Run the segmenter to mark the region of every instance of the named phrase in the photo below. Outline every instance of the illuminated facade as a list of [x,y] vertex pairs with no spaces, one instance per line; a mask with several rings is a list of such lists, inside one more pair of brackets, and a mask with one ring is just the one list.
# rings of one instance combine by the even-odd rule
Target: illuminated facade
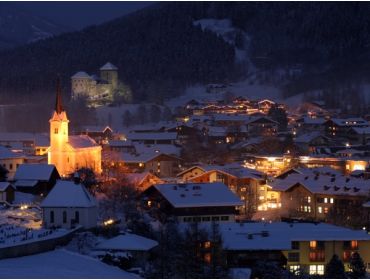
[[50,125],[50,146],[48,152],[48,163],[55,165],[58,171],[61,176],[66,176],[83,167],[90,168],[97,174],[101,174],[101,147],[92,139],[86,135],[76,136],[69,136],[68,126],[69,122],[66,112],[62,107],[60,87],[58,82],[56,106],[52,116],[49,121]]

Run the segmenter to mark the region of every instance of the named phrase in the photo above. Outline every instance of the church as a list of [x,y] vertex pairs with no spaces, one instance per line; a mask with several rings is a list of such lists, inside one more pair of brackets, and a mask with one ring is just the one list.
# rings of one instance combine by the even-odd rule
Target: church
[[50,124],[50,146],[48,152],[48,163],[55,165],[61,177],[70,175],[80,168],[90,168],[97,174],[101,174],[101,147],[93,139],[86,135],[76,135],[70,136],[68,129],[69,120],[68,120],[66,112],[63,108],[62,104],[60,83],[58,79],[57,87],[56,102],[55,109],[49,122]]

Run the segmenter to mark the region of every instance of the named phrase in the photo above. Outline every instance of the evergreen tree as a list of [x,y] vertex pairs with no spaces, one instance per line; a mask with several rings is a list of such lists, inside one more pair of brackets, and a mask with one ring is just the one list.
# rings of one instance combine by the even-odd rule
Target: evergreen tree
[[284,109],[280,108],[276,106],[272,106],[269,111],[268,114],[268,115],[271,119],[279,123],[278,127],[280,131],[285,131],[287,127],[288,122],[287,115]]
[[354,252],[351,256],[349,266],[350,270],[349,277],[352,279],[362,279],[366,277],[366,269],[363,261],[359,253],[358,252]]
[[325,278],[330,279],[343,279],[347,278],[346,275],[343,262],[340,260],[336,254],[335,253],[326,267],[325,276]]

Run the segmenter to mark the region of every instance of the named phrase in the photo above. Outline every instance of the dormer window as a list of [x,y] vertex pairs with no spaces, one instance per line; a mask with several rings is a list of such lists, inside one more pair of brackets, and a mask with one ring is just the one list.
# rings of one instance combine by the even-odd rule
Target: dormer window
[[58,134],[58,128],[55,128],[54,131],[55,134]]

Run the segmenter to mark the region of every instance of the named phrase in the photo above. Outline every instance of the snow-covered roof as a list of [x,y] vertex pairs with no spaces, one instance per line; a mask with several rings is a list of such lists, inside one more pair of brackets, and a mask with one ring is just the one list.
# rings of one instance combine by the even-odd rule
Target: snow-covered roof
[[304,117],[300,119],[299,118],[298,122],[303,122],[304,124],[313,125],[320,125],[324,124],[327,120],[324,118],[314,118],[308,117]]
[[127,138],[131,140],[176,140],[177,138],[177,133],[175,132],[132,132],[127,135]]
[[291,250],[291,241],[309,241],[313,240],[320,241],[337,241],[360,240],[370,240],[370,235],[368,235],[366,231],[360,230],[354,230],[323,223],[287,223],[283,222],[261,223],[234,223],[224,223],[219,225],[220,231],[222,235],[224,247],[230,250]]
[[365,180],[360,178],[346,177],[342,175],[336,176],[327,175],[315,173],[309,174],[300,174],[294,173],[289,175],[284,179],[277,179],[270,184],[274,190],[281,191],[285,191],[297,184],[301,184],[308,190],[313,193],[333,195],[360,195],[364,196],[368,194],[370,190],[370,180]]
[[365,203],[364,202],[363,207],[370,208],[370,201],[369,201]]
[[108,62],[99,69],[101,70],[118,70],[118,68],[111,63],[109,62]]
[[197,165],[190,168],[178,174],[177,176],[180,176],[190,171],[195,168],[199,168],[205,172],[220,171],[224,173],[226,173],[238,178],[252,178],[260,180],[264,178],[264,173],[254,169],[247,168],[237,163],[231,163],[233,164],[219,165]]
[[88,279],[101,279],[105,278],[110,279],[134,279],[139,278],[137,275],[129,273],[117,267],[106,264],[94,258],[67,250],[59,249],[47,252],[18,258],[3,259],[0,264],[1,277],[6,278],[53,279],[63,278]]
[[16,187],[29,187],[31,188],[36,186],[38,182],[38,180],[18,180],[14,183]]
[[99,126],[84,126],[82,127],[82,131],[92,132],[96,132],[101,133],[108,129],[112,131],[112,128],[110,126],[106,126],[103,125]]
[[129,163],[140,163],[147,162],[161,155],[165,155],[171,157],[181,160],[181,159],[173,155],[165,154],[166,153],[157,152],[153,150],[154,151],[147,151],[143,153],[131,153],[123,152],[116,154],[119,156],[120,160]]
[[135,143],[134,146],[137,153],[141,154],[145,153],[153,155],[156,154],[166,154],[171,155],[180,156],[181,152],[181,147],[171,144],[141,144]]
[[296,137],[294,140],[297,143],[308,143],[315,139],[319,137],[322,137],[327,138],[318,131],[313,131],[313,132],[302,134]]
[[13,152],[7,148],[2,146],[0,146],[0,159],[8,159],[17,158],[21,158],[25,157],[25,155],[20,153],[17,153]]
[[0,191],[4,192],[2,191],[4,191],[9,187],[13,188],[14,189],[13,185],[8,182],[0,182]]
[[95,249],[102,250],[107,250],[128,251],[147,251],[153,248],[158,245],[158,242],[135,234],[128,233],[124,233],[115,237],[102,242],[97,245]]
[[84,71],[80,71],[78,72],[71,77],[71,78],[75,79],[79,78],[80,79],[91,79],[91,76],[85,72]]
[[71,146],[76,149],[81,148],[87,148],[100,146],[95,142],[96,141],[87,135],[73,135],[75,136],[70,136],[68,137],[68,141]]
[[352,129],[351,127],[352,131],[353,131],[360,135],[365,134],[365,135],[370,134],[370,127],[353,127]]
[[52,174],[54,170],[56,170],[55,166],[51,164],[21,164],[17,169],[14,178],[14,180],[18,181],[19,180],[32,180],[45,181],[49,181]]
[[243,204],[241,200],[225,185],[222,183],[217,182],[213,183],[197,183],[175,184],[157,184],[152,186],[159,191],[168,201],[172,205],[177,208],[192,207],[196,207],[239,206]]
[[96,207],[96,203],[95,199],[86,189],[82,184],[76,184],[75,182],[71,181],[58,180],[56,184],[41,204],[41,207],[84,207],[82,208],[91,207]]
[[47,134],[41,133],[33,133],[13,132],[0,132],[0,142],[17,142],[28,141],[32,141],[34,142],[36,146],[49,146],[50,144],[49,136]]
[[364,126],[368,126],[370,124],[365,119],[361,118],[347,118],[345,119],[333,118],[330,120],[337,125],[340,126],[356,126],[360,125]]

